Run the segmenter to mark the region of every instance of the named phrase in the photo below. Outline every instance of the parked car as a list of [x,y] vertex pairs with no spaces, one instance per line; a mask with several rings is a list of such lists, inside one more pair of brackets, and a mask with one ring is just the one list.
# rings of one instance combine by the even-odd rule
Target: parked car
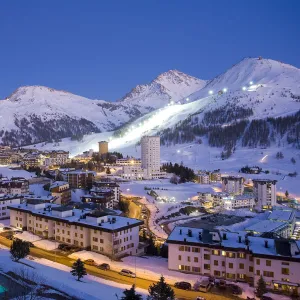
[[242,290],[238,285],[232,284],[228,284],[227,286],[229,287],[232,293],[232,294],[237,295],[238,295],[242,294]]
[[206,278],[202,280],[201,281],[199,287],[199,291],[203,292],[207,292],[211,289],[212,285],[210,281],[208,281],[210,280]]
[[96,264],[94,260],[92,259],[86,259],[88,260],[84,260],[84,263],[87,265],[95,266]]
[[194,300],[206,300],[206,298],[199,296]]
[[261,298],[261,300],[273,300],[273,298],[269,296],[264,296],[264,294]]
[[98,268],[102,270],[110,270],[110,265],[106,263],[101,263],[103,264],[98,265]]
[[119,273],[121,275],[130,277],[135,278],[136,276],[136,274],[135,273],[131,271],[126,269],[122,269]]
[[185,282],[183,281],[181,282],[176,282],[174,286],[177,288],[185,290],[191,290],[191,284],[189,282]]
[[218,284],[217,282],[217,287],[221,289],[226,289],[226,281],[221,279],[222,280],[219,280]]

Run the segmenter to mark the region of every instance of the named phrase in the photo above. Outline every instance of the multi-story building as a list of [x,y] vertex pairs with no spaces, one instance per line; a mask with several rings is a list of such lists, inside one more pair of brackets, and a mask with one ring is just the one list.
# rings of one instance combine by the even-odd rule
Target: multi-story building
[[100,141],[99,143],[98,141],[99,149],[99,154],[102,155],[107,154],[108,152],[108,142],[106,141]]
[[0,153],[0,165],[8,165],[12,163],[12,158],[10,154],[2,153]]
[[258,210],[269,209],[276,205],[277,202],[276,197],[276,180],[262,179],[253,179],[253,190],[255,198],[256,204],[256,209]]
[[219,170],[216,170],[210,173],[210,181],[213,182],[220,182],[221,180],[221,172],[220,174]]
[[236,195],[232,196],[222,197],[222,205],[224,209],[230,210],[234,209],[247,208],[252,209],[255,205],[255,200],[253,195]]
[[46,203],[42,201],[27,201],[27,203],[23,203],[19,205],[9,206],[10,212],[10,225],[14,227],[23,229],[45,238],[53,239],[59,242],[77,246],[81,248],[91,248],[91,250],[110,256],[118,258],[127,255],[134,255],[138,253],[139,239],[139,226],[144,223],[140,220],[113,215],[108,215],[100,211],[96,211],[76,209],[72,207]]
[[0,195],[0,219],[5,219],[9,218],[9,211],[7,207],[10,205],[20,204],[23,198],[23,196],[19,195],[1,194]]
[[209,184],[210,182],[210,178],[209,174],[203,173],[198,174],[196,175],[197,179],[197,182],[200,184]]
[[[113,207],[117,206],[119,202],[120,198],[120,186],[115,182],[108,181],[104,181],[100,180],[102,181],[95,181],[93,184],[93,188],[109,188],[113,192],[114,196],[113,203]],[[89,192],[93,192],[93,189],[92,190]]]
[[115,196],[113,190],[109,188],[101,187],[93,187],[90,191],[90,195],[85,195],[81,197],[82,202],[86,203],[87,202],[92,202],[97,204],[102,208],[114,209],[114,202]]
[[25,178],[19,177],[13,177],[10,179],[4,178],[0,178],[0,193],[6,194],[10,194],[14,195],[18,194],[25,194],[29,193],[29,182]]
[[88,189],[92,188],[93,183],[94,179],[95,173],[91,171],[84,171],[78,170],[76,171],[71,171],[66,173],[67,177],[67,180],[69,184],[70,188],[81,188],[85,189],[88,188]]
[[120,158],[122,159],[117,159],[116,161],[116,165],[125,166],[137,166],[135,165],[139,166],[141,165],[141,161],[140,159],[132,158]]
[[175,227],[167,239],[169,255],[168,262],[168,266],[169,270],[176,270],[181,272],[199,274],[236,281],[248,282],[257,286],[258,279],[262,276],[266,282],[267,288],[271,290],[282,291],[286,291],[297,296],[300,291],[299,279],[300,257],[300,252],[299,245],[296,241],[283,239],[274,239],[252,236],[245,233],[229,232],[224,232],[204,229],[183,227]]
[[46,151],[43,153],[45,157],[44,161],[44,165],[47,167],[54,166],[60,166],[64,165],[68,162],[69,158],[69,152],[61,150],[56,150],[58,151]]
[[198,198],[199,204],[203,205],[204,207],[209,208],[223,205],[222,199],[229,196],[229,194],[222,192],[216,192],[212,193],[208,192],[198,192]]
[[229,194],[238,195],[242,195],[244,192],[244,179],[243,177],[231,176],[225,176],[227,177],[222,177],[222,191],[227,193]]
[[22,164],[27,168],[34,167],[32,168],[40,167],[44,165],[44,162],[46,157],[43,155],[37,152],[38,153],[29,153],[24,155]]
[[64,205],[68,204],[71,200],[71,190],[68,182],[60,181],[56,181],[50,185],[49,191],[50,191],[52,196],[56,198],[56,199],[55,203]]

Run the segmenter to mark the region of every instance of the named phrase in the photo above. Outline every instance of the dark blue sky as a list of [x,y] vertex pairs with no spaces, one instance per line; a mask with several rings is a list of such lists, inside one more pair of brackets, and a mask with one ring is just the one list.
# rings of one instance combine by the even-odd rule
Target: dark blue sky
[[42,85],[65,90],[94,99],[115,100],[121,97],[137,84],[149,82],[160,73],[172,69],[177,69],[203,79],[209,79],[221,73],[246,56],[261,56],[280,60],[300,67],[300,1],[296,0],[283,1],[271,0],[222,0],[218,1],[210,0],[181,1],[173,0],[160,1],[148,0],[129,1],[73,0],[15,0],[1,0],[0,5],[0,68],[1,72],[0,89],[0,99],[7,96],[20,85]]

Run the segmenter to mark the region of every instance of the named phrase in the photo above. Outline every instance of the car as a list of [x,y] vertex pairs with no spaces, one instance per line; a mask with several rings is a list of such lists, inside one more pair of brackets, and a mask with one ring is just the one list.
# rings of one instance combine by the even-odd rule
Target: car
[[126,269],[122,269],[119,273],[121,275],[130,277],[135,278],[136,276],[136,274],[135,273],[131,271]]
[[98,268],[102,270],[110,270],[110,265],[106,263],[101,263],[103,264],[98,265]]
[[261,298],[261,300],[273,300],[273,298],[269,296],[264,296],[264,294]]
[[92,259],[86,259],[88,260],[84,260],[84,264],[94,266],[96,265],[95,261]]
[[242,294],[242,289],[238,286],[234,284],[228,284],[227,286],[229,287],[233,295],[238,295]]
[[185,282],[183,281],[181,282],[176,282],[174,286],[179,289],[187,290],[191,290],[191,288],[192,288],[190,283],[189,282]]
[[201,296],[199,296],[194,300],[205,300],[207,299]]
[[217,287],[221,289],[226,289],[226,281],[221,279],[222,280],[219,280],[218,284],[217,282]]

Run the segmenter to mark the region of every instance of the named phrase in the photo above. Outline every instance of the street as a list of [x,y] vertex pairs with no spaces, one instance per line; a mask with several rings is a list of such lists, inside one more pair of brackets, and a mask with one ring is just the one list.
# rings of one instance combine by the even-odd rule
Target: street
[[[108,280],[120,283],[132,285],[133,284],[140,288],[147,290],[150,285],[155,282],[151,280],[139,278],[134,278],[126,277],[121,275],[117,272],[113,271],[107,271],[101,270],[94,266],[85,265],[88,274],[102,278]],[[64,255],[60,254],[55,254],[54,252],[41,249],[34,247],[30,249],[30,255],[34,257],[40,258],[44,258],[71,267],[74,262],[74,260]],[[197,296],[203,296],[207,300],[217,300],[233,299],[233,297],[230,298],[228,297],[206,293],[192,291],[188,291],[177,289],[173,287],[177,298],[182,299],[191,300],[195,300]],[[0,244],[1,244],[9,248],[12,242],[0,235]],[[74,285],[76,282],[74,278]],[[184,280],[184,274],[182,279]]]

